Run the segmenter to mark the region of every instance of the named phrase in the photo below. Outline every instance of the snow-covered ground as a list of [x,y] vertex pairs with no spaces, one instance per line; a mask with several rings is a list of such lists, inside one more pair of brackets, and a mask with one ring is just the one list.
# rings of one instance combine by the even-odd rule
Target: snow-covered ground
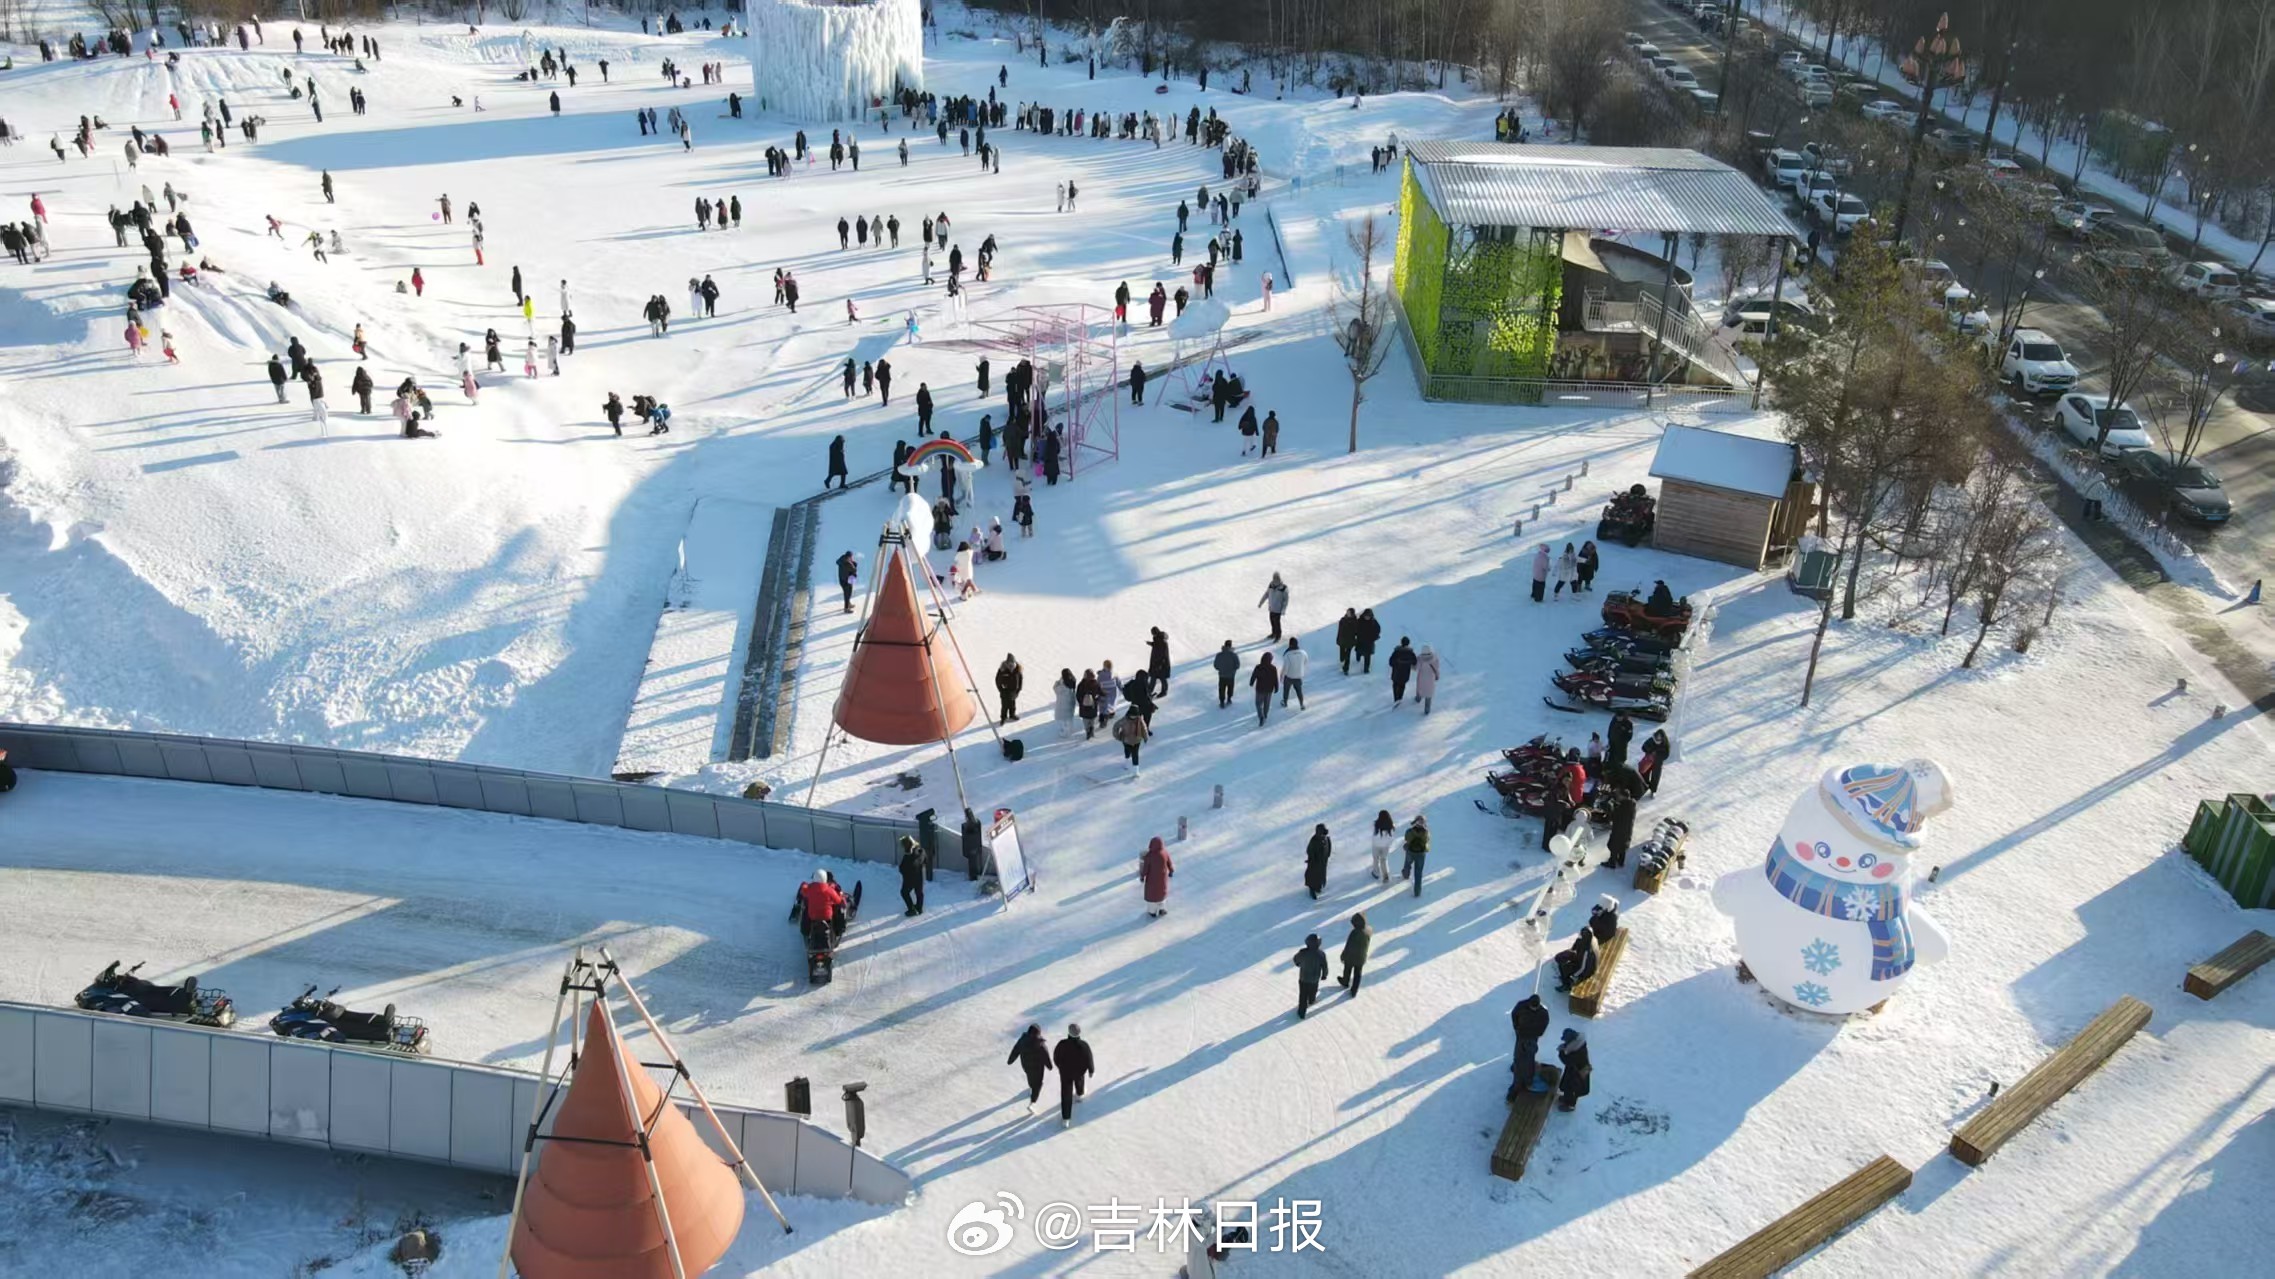
[[[1914,1190],[1803,1266],[1810,1273],[2238,1273],[2264,1256],[2275,988],[2264,974],[2205,1004],[2177,991],[2181,971],[2269,915],[2239,910],[2175,849],[2195,800],[2265,783],[2265,727],[2172,643],[2165,622],[2080,552],[2062,612],[2026,658],[1994,642],[1978,672],[1887,594],[1828,637],[1813,706],[1796,707],[1815,610],[1776,581],[1701,561],[1607,545],[1600,590],[1665,580],[1721,605],[1664,789],[1644,810],[1693,823],[1688,867],[1655,899],[1598,870],[1549,930],[1567,938],[1599,892],[1620,897],[1635,940],[1596,1022],[1594,1095],[1551,1123],[1525,1181],[1487,1175],[1509,1064],[1508,1012],[1543,960],[1513,909],[1543,882],[1538,825],[1480,809],[1498,750],[1546,730],[1580,740],[1603,723],[1542,706],[1559,652],[1595,621],[1595,601],[1531,604],[1524,556],[1586,535],[1605,495],[1644,477],[1662,415],[1423,405],[1398,360],[1369,386],[1358,453],[1344,453],[1350,389],[1322,323],[1341,225],[1393,198],[1365,174],[1277,204],[1311,268],[1260,310],[1270,235],[1249,211],[1246,262],[1226,277],[1240,372],[1285,425],[1277,458],[1242,458],[1233,429],[1158,403],[1120,413],[1120,459],[1035,493],[1036,527],[955,617],[980,677],[1016,652],[1035,708],[1060,668],[1140,664],[1149,626],[1169,631],[1177,671],[1135,782],[1110,742],[1064,741],[1030,708],[1016,766],[977,727],[958,742],[973,806],[1017,809],[1041,886],[1005,909],[944,869],[923,917],[900,916],[884,869],[861,866],[871,901],[832,986],[807,988],[786,899],[811,860],[664,836],[177,784],[35,774],[0,805],[0,997],[57,1003],[124,947],[165,977],[197,971],[257,1010],[320,978],[427,1018],[445,1057],[533,1065],[564,946],[608,940],[717,1096],[765,1105],[789,1077],[869,1081],[870,1148],[918,1177],[918,1200],[897,1212],[807,1205],[788,1244],[748,1230],[726,1273],[1167,1274],[1146,1231],[1156,1200],[1318,1201],[1323,1252],[1266,1254],[1233,1267],[1295,1274],[1680,1273],[1881,1152],[1923,1169]],[[993,231],[1002,272],[973,313],[1165,281],[1174,200],[1216,175],[1213,151],[1005,133],[1000,178],[924,136],[904,171],[872,127],[860,176],[817,168],[769,186],[756,153],[790,126],[704,120],[691,154],[642,141],[630,109],[713,101],[651,86],[655,60],[729,56],[619,33],[539,32],[621,73],[553,120],[483,39],[389,27],[372,116],[316,130],[277,119],[260,147],[174,160],[227,291],[177,305],[184,368],[126,367],[109,292],[134,261],[98,234],[110,177],[23,147],[0,163],[0,187],[47,192],[59,251],[43,271],[0,274],[0,395],[19,511],[0,545],[4,714],[319,739],[592,772],[611,761],[695,498],[779,504],[814,490],[829,437],[846,434],[858,473],[882,465],[924,380],[960,435],[977,424],[974,358],[915,278],[914,254],[835,249],[839,214],[949,212],[968,255]],[[1705,891],[1717,874],[1758,864],[1793,796],[1830,764],[1940,760],[1959,799],[1926,833],[1938,880],[1919,897],[1954,943],[1875,1018],[1797,1019],[1735,980],[1732,934]],[[2157,1008],[2140,1040],[1978,1171],[1939,1154],[1953,1126],[2121,993]],[[1493,104],[1427,96],[1280,103],[1208,94],[1264,152],[1358,158],[1385,135],[1482,134]],[[445,387],[446,347],[507,318],[505,270],[520,262],[545,320],[567,275],[584,330],[560,380],[501,379],[469,410]],[[1251,664],[1266,630],[1255,600],[1274,571],[1294,589],[1290,628],[1314,654],[1306,709],[1216,708],[1206,660],[1225,638]],[[950,41],[927,67],[934,89],[977,93],[1009,61],[1012,97],[1142,109],[1201,97]],[[1077,1021],[1096,1047],[1099,1076],[1071,1131],[1034,1116],[1004,1055],[1023,1026]],[[938,752],[853,747],[832,754],[818,796],[840,809],[955,808]],[[1444,656],[1433,713],[1390,707],[1386,676],[1335,670],[1331,625],[1350,606]],[[415,370],[443,404],[441,440],[403,442],[343,413],[347,330],[362,321],[383,387]],[[284,318],[245,292],[274,274],[334,386],[331,438],[273,400],[257,369]],[[803,788],[851,636],[822,582],[785,757],[752,771]],[[335,1221],[285,1202],[213,1232],[213,1274],[341,1251]],[[108,62],[25,78],[33,136],[102,96],[112,122],[153,116],[143,63]],[[1377,930],[1364,992],[1296,1021],[1290,953],[1313,931],[1335,952],[1355,911]],[[1364,829],[1378,808],[1437,831],[1423,896],[1367,877]],[[1046,1250],[1032,1228],[1047,1203],[1133,1209],[1133,1253]],[[340,181],[350,253],[324,268],[259,236],[259,213],[327,227],[315,172]],[[950,1219],[1002,1191],[1031,1209],[1004,1253],[964,1260],[947,1248]],[[708,271],[728,290],[721,317],[648,339],[639,301]],[[873,546],[891,500],[874,486],[828,504],[815,562]],[[670,437],[615,440],[594,411],[609,388],[663,394],[679,411]],[[492,1273],[500,1222],[455,1208],[440,1274]],[[1189,817],[1165,920],[1143,916],[1135,860]],[[483,203],[491,267],[426,214],[440,193]],[[897,404],[842,398],[834,366],[891,352]],[[1301,890],[1303,841],[1323,821],[1339,844],[1322,900]],[[122,1273],[165,1268],[167,1236],[111,1228]],[[746,227],[698,235],[691,200],[740,192]],[[274,81],[281,58],[200,54],[210,76]],[[766,306],[768,275],[788,263],[808,285],[796,319]],[[1010,514],[1001,457],[978,478],[978,518]],[[1508,524],[1586,461],[1590,472],[1515,539]],[[173,1158],[172,1197],[238,1180]],[[1135,330],[1123,348],[1154,366],[1170,343]],[[390,292],[414,261],[427,268],[424,300]],[[1053,213],[1053,184],[1080,183],[1080,214]],[[482,117],[441,105],[464,89],[486,95]],[[896,338],[916,307],[927,342]]]

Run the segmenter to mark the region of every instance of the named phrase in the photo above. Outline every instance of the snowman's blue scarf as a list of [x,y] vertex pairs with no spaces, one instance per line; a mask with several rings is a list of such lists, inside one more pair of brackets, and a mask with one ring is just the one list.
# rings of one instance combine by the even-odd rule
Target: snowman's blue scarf
[[1896,884],[1856,884],[1838,880],[1810,868],[1793,856],[1781,836],[1774,844],[1765,867],[1768,882],[1783,897],[1808,912],[1830,918],[1866,923],[1873,941],[1872,981],[1890,980],[1907,972],[1916,960],[1909,925],[1904,917],[1904,890]]

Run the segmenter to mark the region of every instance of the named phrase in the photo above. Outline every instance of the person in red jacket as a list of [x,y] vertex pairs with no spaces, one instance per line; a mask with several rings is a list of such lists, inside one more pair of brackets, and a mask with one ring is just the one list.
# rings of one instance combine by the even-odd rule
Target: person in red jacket
[[1166,897],[1170,879],[1174,873],[1173,864],[1160,837],[1153,837],[1141,859],[1141,877],[1149,917],[1159,917],[1166,914]]
[[805,928],[809,931],[817,927],[828,928],[833,936],[843,931],[837,920],[846,900],[841,890],[830,880],[826,871],[817,870],[811,880],[800,887],[798,894]]

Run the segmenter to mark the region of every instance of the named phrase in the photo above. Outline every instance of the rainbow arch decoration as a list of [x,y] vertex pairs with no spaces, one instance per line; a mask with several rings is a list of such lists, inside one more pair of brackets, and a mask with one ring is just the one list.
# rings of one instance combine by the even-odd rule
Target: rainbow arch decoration
[[964,444],[945,436],[936,436],[928,439],[913,449],[898,468],[899,473],[910,476],[921,476],[934,458],[944,455],[952,457],[960,464],[976,470],[985,467]]

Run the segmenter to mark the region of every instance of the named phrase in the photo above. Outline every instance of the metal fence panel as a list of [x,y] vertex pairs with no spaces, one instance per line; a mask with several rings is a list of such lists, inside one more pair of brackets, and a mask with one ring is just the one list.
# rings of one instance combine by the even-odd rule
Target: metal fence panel
[[196,744],[179,745],[160,742],[159,749],[166,776],[175,780],[198,782],[211,782],[215,779],[203,747]]
[[260,784],[250,752],[241,747],[218,743],[204,743],[201,748],[207,763],[211,782],[241,786],[255,786]]
[[338,760],[350,796],[361,798],[387,800],[395,798],[387,766],[383,763],[342,754]]
[[482,776],[477,770],[461,766],[434,763],[428,770],[437,804],[453,808],[483,811],[486,807]]
[[388,1061],[375,1055],[349,1052],[328,1052],[331,1075],[329,1082],[330,1144],[381,1153],[390,1151],[390,1118],[392,1107],[392,1075]]
[[806,1127],[801,1130],[796,1152],[793,1193],[829,1197],[846,1197],[851,1186],[853,1148],[833,1134],[817,1128]]
[[172,1026],[152,1027],[150,1114],[154,1120],[203,1127],[209,1125],[211,1110],[211,1037]]
[[36,1015],[34,1030],[34,1101],[40,1107],[50,1109],[90,1110],[91,1106],[92,1019],[43,1013]]
[[97,1112],[134,1118],[149,1118],[151,1108],[152,1054],[152,1026],[123,1021],[92,1022],[91,1107]]
[[36,1060],[36,1014],[28,1010],[0,1009],[0,1101],[31,1102],[35,1100]]
[[20,769],[43,769],[57,771],[81,771],[73,739],[64,733],[0,726],[0,744],[10,751],[10,763]]
[[760,1112],[746,1112],[743,1117],[743,1146],[746,1160],[763,1185],[776,1194],[790,1194],[796,1183],[797,1155],[801,1137],[806,1127],[793,1116]]
[[419,764],[389,761],[384,767],[388,778],[392,798],[401,802],[429,805],[437,803],[437,792],[432,769]]
[[264,787],[297,791],[308,790],[302,779],[297,760],[289,750],[264,748],[256,746],[247,750],[258,784]]
[[264,1136],[270,1133],[269,1115],[271,1043],[246,1036],[207,1036],[210,1052],[209,1068],[211,1081],[210,1124],[217,1129]]
[[346,776],[337,757],[329,753],[305,750],[293,750],[291,754],[300,778],[300,789],[311,792],[340,795],[351,794]]
[[121,764],[120,771],[125,775],[161,779],[168,778],[164,754],[156,740],[139,735],[129,735],[118,739],[118,751]]
[[810,814],[814,832],[814,841],[809,850],[820,855],[850,858],[854,856],[853,819],[847,815],[817,811]]
[[[737,804],[714,800],[713,806],[720,838],[761,846],[805,849],[810,852],[810,820],[796,813],[785,816],[778,810],[769,810],[757,805]],[[809,839],[799,839],[801,831]]]
[[532,815],[532,807],[526,779],[520,775],[483,773],[480,778],[485,811],[524,816]]
[[331,1058],[335,1054],[321,1047],[283,1043],[270,1044],[269,1075],[269,1134],[276,1139],[324,1144],[330,1141]]
[[622,823],[626,828],[644,831],[669,833],[671,824],[665,790],[657,788],[616,789],[615,794],[620,804]]
[[131,775],[123,764],[118,739],[81,737],[76,740],[79,770],[112,775]]
[[512,1172],[515,1137],[526,1120],[526,1110],[515,1107],[515,1079],[485,1072],[454,1071],[452,1083],[449,1160],[456,1165],[505,1172]]
[[388,1062],[392,1077],[389,1149],[399,1156],[444,1161],[451,1159],[452,1143],[454,1067],[403,1060]]
[[625,823],[623,806],[613,785],[580,782],[570,785],[575,820],[588,824],[622,827]]
[[717,809],[712,797],[698,793],[666,788],[661,792],[666,802],[670,830],[676,833],[711,838],[721,838],[721,832]]
[[524,779],[531,815],[573,822],[579,820],[574,791],[570,783],[554,779],[531,776]]

